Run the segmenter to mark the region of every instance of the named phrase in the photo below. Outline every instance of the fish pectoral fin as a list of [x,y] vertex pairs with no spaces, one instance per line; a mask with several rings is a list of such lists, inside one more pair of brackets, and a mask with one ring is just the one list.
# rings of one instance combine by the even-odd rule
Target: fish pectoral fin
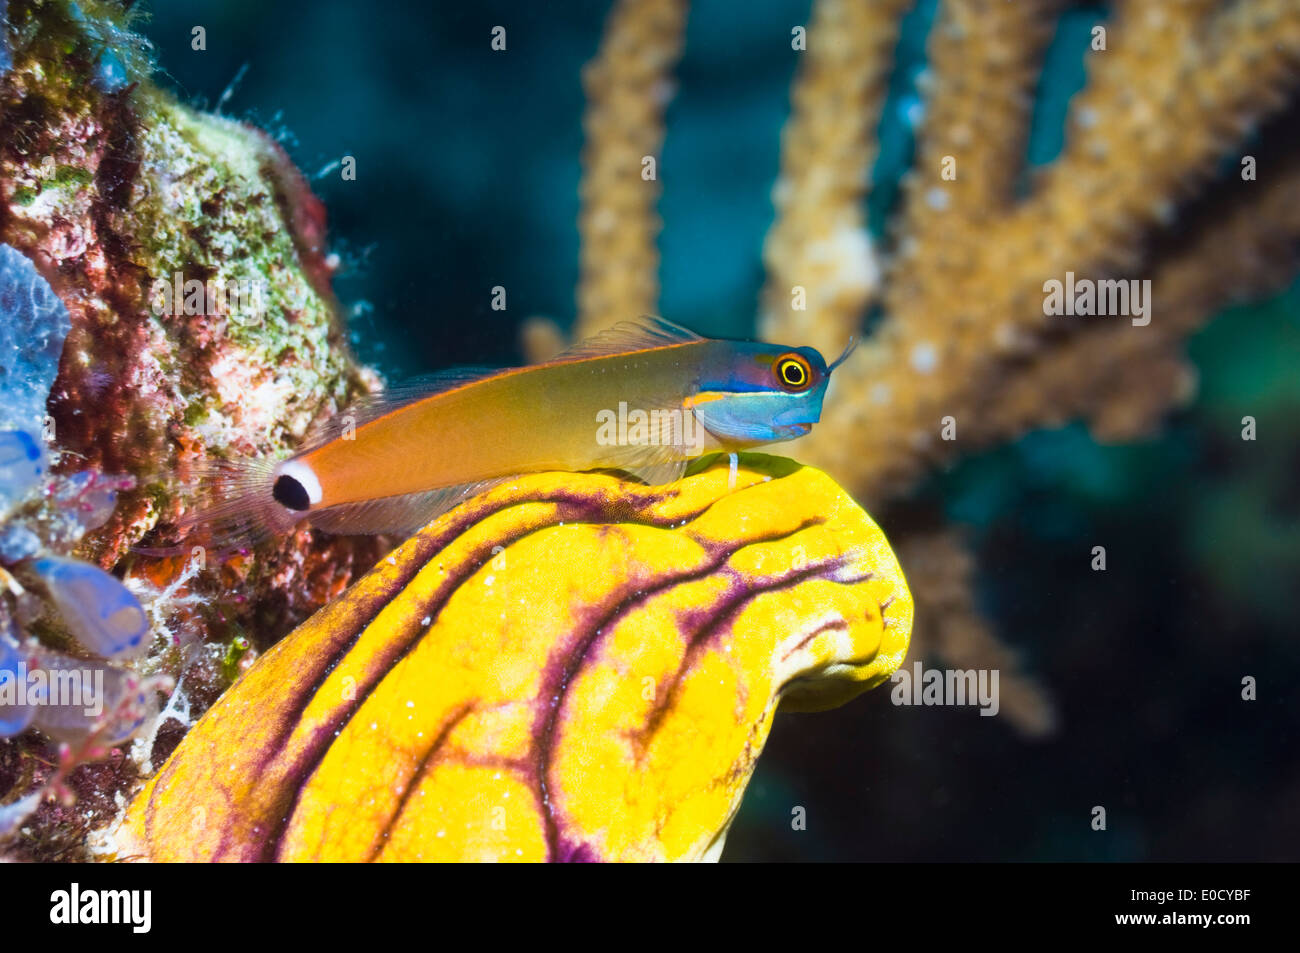
[[616,448],[609,448],[601,462],[601,468],[622,471],[652,486],[663,485],[674,482],[681,478],[690,460],[681,449],[668,445],[630,445]]
[[308,515],[308,521],[313,528],[341,535],[389,533],[397,535],[410,536],[444,513],[470,497],[510,478],[497,478],[489,480],[440,488],[434,490],[325,507],[311,511]]
[[704,340],[700,336],[661,317],[643,315],[638,320],[620,322],[576,343],[552,360],[560,361],[609,355]]
[[626,470],[650,486],[666,485],[678,481],[682,476],[689,461],[683,459],[658,463],[651,463],[637,467],[630,467]]

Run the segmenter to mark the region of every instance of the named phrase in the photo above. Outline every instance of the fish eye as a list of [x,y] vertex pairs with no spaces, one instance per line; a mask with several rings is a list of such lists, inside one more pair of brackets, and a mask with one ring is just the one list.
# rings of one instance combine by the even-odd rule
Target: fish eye
[[807,360],[798,354],[788,354],[779,358],[773,365],[776,379],[782,388],[791,391],[796,391],[804,389],[811,383],[811,368]]

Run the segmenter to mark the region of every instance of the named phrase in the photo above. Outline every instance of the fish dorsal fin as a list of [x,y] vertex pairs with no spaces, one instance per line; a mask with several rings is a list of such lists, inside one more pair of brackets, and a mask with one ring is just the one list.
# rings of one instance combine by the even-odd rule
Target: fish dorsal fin
[[345,431],[375,419],[400,407],[442,392],[498,374],[507,369],[481,366],[468,366],[444,370],[408,379],[389,386],[379,392],[360,397],[332,416],[313,425],[304,439],[298,453],[314,449],[342,436]]
[[704,340],[700,335],[660,317],[644,315],[638,320],[620,322],[572,345],[553,360],[561,361],[623,353]]

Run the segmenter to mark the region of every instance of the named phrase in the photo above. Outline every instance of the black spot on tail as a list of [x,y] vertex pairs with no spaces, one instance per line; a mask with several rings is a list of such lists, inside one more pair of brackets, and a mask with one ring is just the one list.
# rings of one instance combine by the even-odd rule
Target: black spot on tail
[[273,487],[273,496],[275,500],[289,509],[297,511],[304,511],[310,508],[310,501],[307,491],[300,482],[288,475],[281,475],[276,480]]

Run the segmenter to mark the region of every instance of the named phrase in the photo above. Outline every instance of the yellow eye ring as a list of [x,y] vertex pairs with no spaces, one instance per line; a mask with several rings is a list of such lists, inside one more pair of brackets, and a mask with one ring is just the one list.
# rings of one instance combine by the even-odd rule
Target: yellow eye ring
[[807,360],[798,354],[788,354],[779,358],[773,365],[776,379],[779,385],[787,391],[799,391],[807,388],[811,381],[811,368]]

